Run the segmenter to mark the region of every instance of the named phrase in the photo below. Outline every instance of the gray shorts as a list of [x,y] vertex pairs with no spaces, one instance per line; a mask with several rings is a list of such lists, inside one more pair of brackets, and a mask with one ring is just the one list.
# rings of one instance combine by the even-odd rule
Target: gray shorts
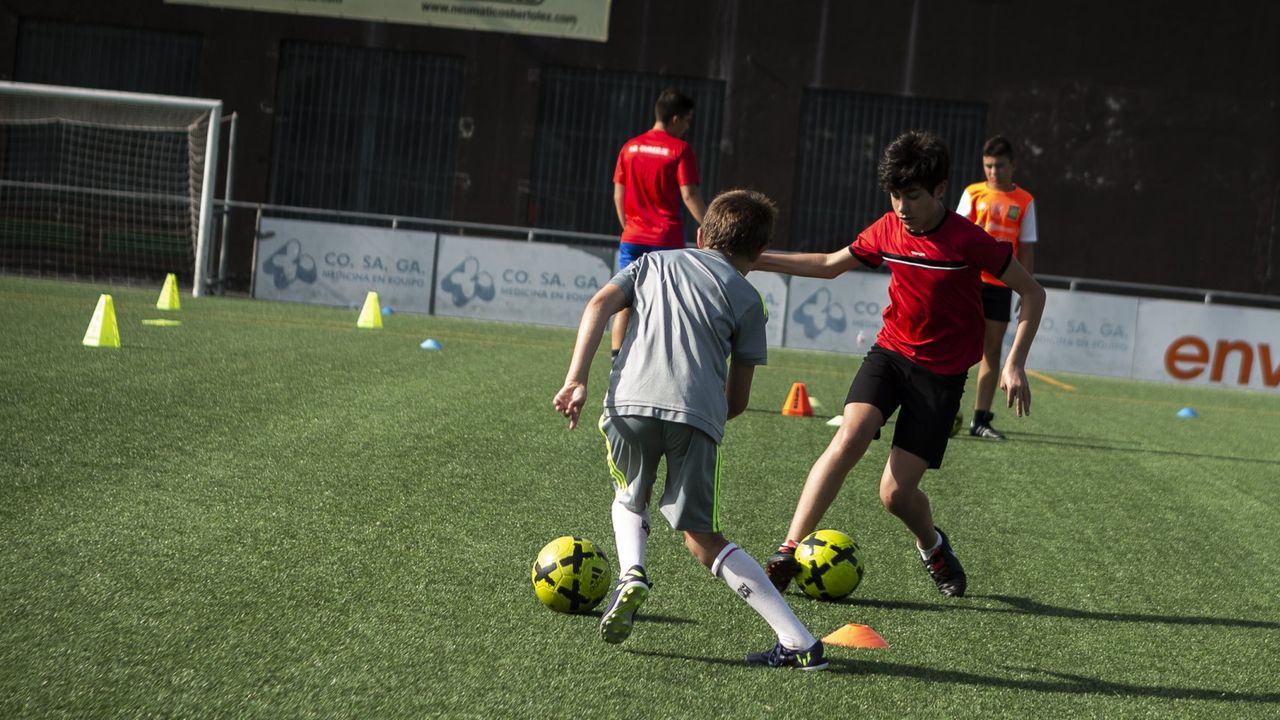
[[720,473],[720,448],[709,435],[689,425],[641,416],[601,416],[598,427],[605,438],[610,473],[615,485],[615,497],[633,512],[640,513],[647,508],[656,479],[659,461],[666,457],[667,472],[659,507],[663,515],[675,530],[700,532],[720,532],[719,503]]

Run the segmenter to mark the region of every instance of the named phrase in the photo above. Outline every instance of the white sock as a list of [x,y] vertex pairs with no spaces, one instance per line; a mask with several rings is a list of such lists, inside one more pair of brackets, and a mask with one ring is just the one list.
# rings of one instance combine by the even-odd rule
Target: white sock
[[917,543],[917,548],[923,560],[928,560],[931,555],[942,545],[942,536],[935,531],[936,535],[936,540],[932,547],[927,549],[922,548],[921,549]]
[[649,532],[649,515],[647,510],[642,513],[632,512],[616,499],[612,505],[612,520],[620,569],[619,574],[624,573],[634,565],[644,566],[646,543]]
[[712,566],[712,573],[720,577],[766,621],[777,634],[779,642],[788,649],[797,650],[807,649],[814,644],[815,639],[798,619],[785,600],[769,580],[762,567],[750,556],[731,542],[719,554]]

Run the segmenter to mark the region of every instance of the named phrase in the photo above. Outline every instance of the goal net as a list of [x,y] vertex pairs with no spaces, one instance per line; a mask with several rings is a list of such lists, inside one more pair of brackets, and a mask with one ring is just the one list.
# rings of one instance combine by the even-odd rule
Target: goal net
[[221,101],[7,82],[0,82],[0,270],[106,279],[147,279],[173,272],[192,285],[195,296],[206,292],[212,251],[213,201],[221,109]]

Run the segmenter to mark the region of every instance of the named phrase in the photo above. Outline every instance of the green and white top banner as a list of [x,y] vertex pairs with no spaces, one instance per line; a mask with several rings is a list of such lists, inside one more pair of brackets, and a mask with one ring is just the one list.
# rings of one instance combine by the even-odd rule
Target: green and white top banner
[[485,31],[556,37],[603,42],[607,41],[611,0],[164,0],[169,3],[343,18],[355,20],[415,24]]

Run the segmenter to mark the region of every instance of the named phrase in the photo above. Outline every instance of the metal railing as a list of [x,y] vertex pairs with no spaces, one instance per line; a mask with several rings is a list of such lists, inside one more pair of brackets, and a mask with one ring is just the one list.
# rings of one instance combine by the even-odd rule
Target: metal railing
[[310,215],[328,217],[379,221],[394,229],[402,228],[408,225],[417,226],[455,228],[465,230],[479,230],[523,237],[531,242],[540,237],[563,237],[586,242],[582,244],[617,244],[619,236],[545,228],[535,228],[488,223],[413,217],[404,215],[321,209],[239,201],[226,201],[218,204],[226,208],[254,209],[259,222],[265,212],[298,215]]
[[1273,308],[1280,308],[1280,296],[1177,286],[1081,278],[1064,276],[1035,274],[1036,279],[1046,286],[1063,288],[1072,291],[1095,291],[1127,295],[1139,295],[1150,298],[1165,299],[1194,300],[1209,304]]
[[[404,216],[404,215],[321,209],[238,201],[219,201],[223,221],[231,209],[252,210],[255,214],[254,226],[255,238],[264,214],[367,221],[395,229],[427,228],[432,229],[453,229],[461,234],[488,233],[506,239],[521,238],[529,242],[565,239],[579,245],[614,247],[619,241],[619,236],[565,230]],[[1280,295],[1253,294],[1231,291],[1042,274],[1035,274],[1036,279],[1046,286],[1082,292],[1090,291],[1162,299],[1195,300],[1206,304],[1227,305],[1280,309]],[[225,262],[220,262],[218,277],[220,283],[225,280]],[[256,241],[252,260],[256,267]]]

